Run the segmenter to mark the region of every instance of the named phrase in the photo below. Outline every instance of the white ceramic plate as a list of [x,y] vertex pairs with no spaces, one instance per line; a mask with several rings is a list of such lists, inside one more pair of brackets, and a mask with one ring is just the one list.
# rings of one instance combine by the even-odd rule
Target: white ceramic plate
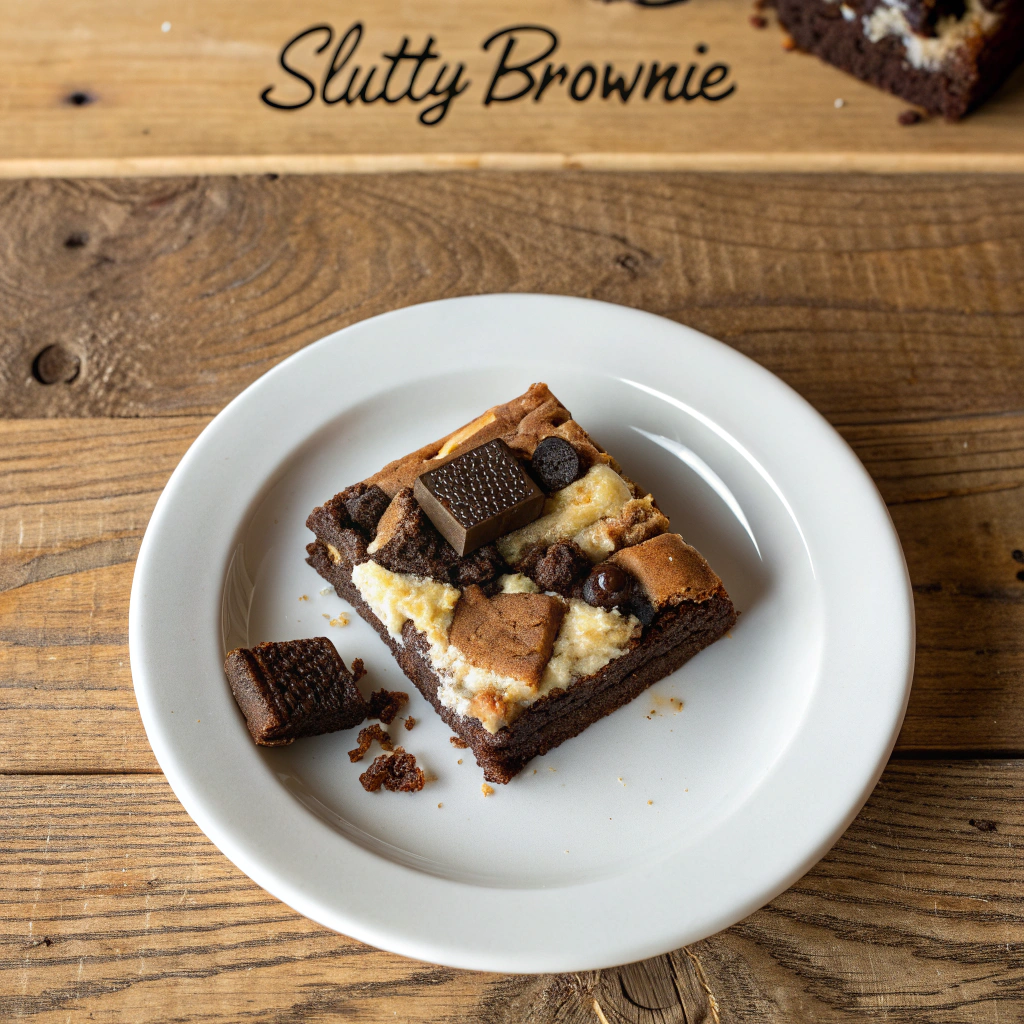
[[[904,714],[914,662],[913,604],[902,552],[884,505],[863,467],[830,425],[778,378],[729,348],[679,324],[631,309],[576,298],[495,294],[407,308],[352,326],[300,351],[257,381],[216,417],[183,458],[156,506],[140,552],[131,596],[130,651],[137,698],[152,747],[178,798],[210,839],[253,880],[304,915],[355,938],[412,957],[465,968],[510,972],[587,970],[644,958],[690,943],[738,921],[788,887],[832,845],[867,799],[888,757]],[[328,625],[347,607],[304,562],[307,512],[341,488],[543,379],[633,478],[652,489],[676,530],[706,555],[742,614],[733,632],[630,704],[534,763],[487,799],[471,755],[448,745],[449,732],[402,675],[375,634],[351,612],[347,628]],[[260,750],[252,744],[221,670],[226,647],[327,634],[347,661],[362,656],[370,672],[362,686],[410,690],[415,729],[397,735],[437,779],[419,794],[364,793],[347,755],[354,731],[305,740],[283,750]]]

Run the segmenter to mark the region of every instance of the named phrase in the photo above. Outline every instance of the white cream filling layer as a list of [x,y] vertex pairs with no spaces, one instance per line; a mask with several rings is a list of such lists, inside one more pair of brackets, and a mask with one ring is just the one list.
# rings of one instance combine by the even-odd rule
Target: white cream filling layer
[[936,25],[936,36],[926,37],[915,33],[906,17],[901,0],[886,0],[862,19],[864,34],[874,44],[889,36],[898,36],[905,49],[907,62],[919,70],[936,71],[950,56],[970,39],[988,34],[1000,20],[998,15],[985,9],[979,0],[966,0],[965,13],[959,18],[951,15],[939,20]]
[[496,545],[503,558],[511,564],[516,563],[528,549],[537,544],[549,545],[557,541],[575,538],[602,518],[616,516],[633,496],[627,483],[609,465],[597,464],[578,480],[554,493],[545,503],[541,516],[529,524],[498,539]]
[[[515,719],[526,707],[553,690],[566,687],[576,679],[595,673],[624,652],[642,629],[636,617],[596,608],[576,599],[569,600],[550,660],[538,687],[472,665],[448,639],[459,591],[454,587],[415,575],[394,573],[369,560],[353,568],[352,579],[362,598],[400,644],[403,623],[410,621],[427,638],[429,662],[441,680],[438,693],[441,704],[466,717],[476,717],[491,734]],[[516,573],[501,578],[503,593],[537,592],[536,585],[526,577]]]

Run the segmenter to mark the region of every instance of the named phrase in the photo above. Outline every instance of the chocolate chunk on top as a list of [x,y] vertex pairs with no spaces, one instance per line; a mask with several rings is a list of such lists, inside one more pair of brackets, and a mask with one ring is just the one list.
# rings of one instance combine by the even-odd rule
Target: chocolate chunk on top
[[352,676],[329,639],[317,638],[276,643],[261,643],[250,649],[235,649],[226,656],[225,671],[234,696],[245,717],[250,733],[257,744],[271,746],[285,745],[298,738],[350,728],[365,720],[367,707]]
[[722,582],[697,550],[686,544],[679,534],[665,533],[632,547],[625,548],[612,555],[608,562],[624,569],[634,577],[647,601],[656,609],[686,601],[703,602],[722,589]]
[[530,470],[533,477],[546,492],[550,493],[565,487],[584,475],[588,467],[578,450],[568,441],[561,437],[551,435],[541,440],[535,449],[530,461]]
[[459,559],[452,547],[438,532],[414,497],[411,488],[405,488],[396,494],[379,521],[374,539],[367,549],[368,554],[380,565],[391,571],[428,577],[443,582],[448,582],[450,570]]
[[516,593],[498,594],[489,598],[480,587],[471,586],[466,588],[456,605],[450,633],[450,642],[474,665],[523,682],[535,687],[539,684],[548,661],[564,615],[565,605],[556,598],[541,594]]
[[495,439],[470,450],[419,476],[414,484],[414,495],[432,522],[461,557],[505,534],[528,524],[540,515],[546,497],[502,440]]
[[584,578],[591,569],[591,561],[585,552],[572,540],[560,540],[545,548],[541,544],[530,551],[518,566],[520,572],[532,579],[543,591],[555,592],[567,597],[572,596],[578,582]]

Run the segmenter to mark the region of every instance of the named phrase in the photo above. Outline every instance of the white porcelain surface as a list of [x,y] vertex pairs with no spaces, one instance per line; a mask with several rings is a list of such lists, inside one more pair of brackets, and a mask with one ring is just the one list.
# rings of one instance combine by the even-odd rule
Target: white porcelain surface
[[[130,602],[130,650],[137,698],[155,754],[183,805],[213,842],[255,881],[298,911],[338,931],[404,955],[460,967],[512,972],[590,969],[640,959],[699,939],[737,921],[784,890],[829,848],[864,803],[884,766],[904,713],[914,661],[913,606],[902,552],[884,506],[863,467],[826,421],[775,376],[718,342],[670,321],[622,307],[573,298],[498,294],[449,300],[397,311],[353,326],[302,350],[252,385],[215,419],[187,453],[159,500],[140,552]],[[527,388],[543,379],[634,479],[652,489],[676,530],[703,552],[722,578],[742,615],[729,635],[641,697],[531,765],[487,799],[471,753],[450,747],[447,730],[402,675],[377,637],[305,563],[305,515],[337,490]],[[283,750],[258,750],[249,738],[221,670],[225,647],[315,635],[331,636],[345,661],[362,656],[370,672],[362,687],[411,690],[415,730],[397,734],[436,780],[416,795],[363,792],[347,755],[354,731],[301,741]],[[352,622],[345,629],[328,625],[343,610]]]

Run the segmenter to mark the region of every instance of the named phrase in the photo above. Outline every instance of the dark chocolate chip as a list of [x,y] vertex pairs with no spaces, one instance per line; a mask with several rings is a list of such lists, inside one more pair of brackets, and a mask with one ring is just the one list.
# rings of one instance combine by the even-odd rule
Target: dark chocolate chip
[[593,606],[605,609],[609,609],[628,603],[633,594],[632,580],[628,573],[616,564],[606,562],[595,567],[585,581],[583,588],[584,600]]
[[540,515],[544,505],[544,494],[525,471],[507,445],[499,438],[468,451],[417,478],[413,489],[416,499],[433,524],[461,557],[505,534],[528,524]]
[[541,440],[534,451],[530,464],[531,473],[545,491],[549,493],[562,489],[581,477],[587,469],[579,453],[571,443],[560,437],[550,436]]

